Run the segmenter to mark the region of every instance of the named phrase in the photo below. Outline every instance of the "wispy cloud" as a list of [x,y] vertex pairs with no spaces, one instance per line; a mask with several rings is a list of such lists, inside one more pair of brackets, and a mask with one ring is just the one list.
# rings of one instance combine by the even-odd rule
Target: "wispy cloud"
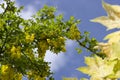
[[46,53],[45,57],[45,61],[51,62],[50,67],[51,65],[51,70],[54,72],[56,72],[60,70],[62,68],[66,66],[68,65],[66,65],[68,61],[72,56],[74,54],[71,54],[71,50],[73,49],[69,49],[73,46],[74,43],[75,45],[74,41],[68,40],[67,39],[66,44],[67,46],[65,47],[69,50],[66,50],[69,52],[65,53],[61,53],[57,54],[53,53],[52,52],[48,50]]
[[45,61],[50,62],[51,62],[50,67],[51,65],[51,70],[54,72],[59,70],[60,68],[64,67],[67,60],[66,59],[65,53],[61,53],[57,54],[53,53],[52,52],[48,50],[46,53],[45,57]]
[[[2,13],[4,11],[0,6],[0,13]],[[2,0],[0,0],[0,4],[4,3],[6,5],[4,1]]]
[[[37,9],[33,6],[35,5],[28,5],[26,6],[25,6],[23,10],[20,14],[22,18],[26,19],[30,19],[33,14],[35,14],[36,10]],[[16,1],[16,2],[15,6],[20,7],[21,5]],[[0,4],[3,3],[5,4],[6,7],[6,3],[2,0],[0,0]],[[1,7],[0,9],[0,13],[2,13],[4,11]],[[15,0],[11,0],[14,1],[15,1]]]
[[25,19],[29,19],[33,16],[32,15],[36,13],[36,10],[34,6],[30,5],[29,6],[25,6],[24,10],[20,13],[21,17]]

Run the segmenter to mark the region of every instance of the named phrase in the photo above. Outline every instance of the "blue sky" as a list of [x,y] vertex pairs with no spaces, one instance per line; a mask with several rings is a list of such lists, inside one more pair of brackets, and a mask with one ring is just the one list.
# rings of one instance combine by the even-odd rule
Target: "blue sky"
[[[64,15],[65,20],[69,19],[70,16],[75,16],[76,19],[80,19],[81,21],[81,22],[78,26],[81,32],[88,31],[90,32],[90,36],[93,37],[94,37],[99,41],[103,41],[104,36],[113,31],[106,31],[106,28],[99,24],[90,22],[89,20],[94,18],[100,16],[106,15],[106,13],[102,7],[102,0],[16,0],[17,4],[15,5],[20,6],[22,5],[25,6],[23,12],[21,14],[22,17],[26,19],[31,18],[29,17],[42,7],[46,4],[51,6],[55,6],[57,8],[57,12],[58,14],[63,13]],[[55,80],[62,80],[62,77],[78,77],[76,78],[89,77],[87,76],[75,69],[81,66],[85,65],[84,62],[84,56],[88,56],[89,54],[89,52],[86,52],[83,48],[83,50],[82,54],[77,54],[77,51],[74,49],[79,45],[74,41],[68,40],[66,43],[67,52],[66,53],[62,53],[58,55],[54,55],[52,52],[48,51],[47,52],[46,59],[44,60],[50,61],[52,62],[51,66],[51,70],[56,73],[54,74]],[[120,5],[120,0],[103,0],[111,4],[115,4]],[[3,0],[0,0],[1,1]]]

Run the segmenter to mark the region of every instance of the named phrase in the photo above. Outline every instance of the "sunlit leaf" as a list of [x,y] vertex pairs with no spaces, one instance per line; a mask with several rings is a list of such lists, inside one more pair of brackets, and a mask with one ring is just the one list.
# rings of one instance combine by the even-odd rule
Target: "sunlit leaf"
[[[105,59],[104,60],[101,58],[97,56],[93,57],[87,57],[85,61],[88,66],[84,67],[81,67],[77,69],[82,72],[91,76],[91,77],[95,77],[96,76],[98,78],[104,78],[113,73],[113,69],[116,62],[117,61],[113,62],[109,61]],[[95,79],[90,79],[93,80]]]
[[100,23],[105,26],[106,26],[108,30],[116,28],[120,28],[120,14],[119,16],[120,10],[120,6],[118,5],[113,5],[106,3],[103,1],[102,3],[103,7],[106,11],[108,16],[104,16],[96,18],[90,21]]

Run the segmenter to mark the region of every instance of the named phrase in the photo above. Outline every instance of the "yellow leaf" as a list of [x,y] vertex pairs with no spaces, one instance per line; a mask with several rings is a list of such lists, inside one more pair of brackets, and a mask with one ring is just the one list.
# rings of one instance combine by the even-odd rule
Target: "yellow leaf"
[[116,77],[119,78],[120,78],[120,70],[116,73]]
[[95,22],[96,22],[101,24],[107,27],[107,31],[108,30],[115,28],[120,28],[120,6],[116,5],[112,5],[104,2],[102,2],[103,7],[106,11],[108,16],[102,16],[94,19],[90,21]]
[[[91,76],[91,78],[95,78],[96,76],[96,79],[97,80],[101,80],[103,78],[104,78],[113,73],[113,69],[115,64],[116,64],[116,61],[112,61],[112,62],[107,59],[103,59],[97,56],[93,56],[95,57],[87,57],[85,61],[85,63],[89,66],[83,67],[78,68],[78,70],[82,72]],[[91,80],[95,80],[95,79],[91,79]],[[92,62],[90,62],[91,59]],[[97,79],[98,77],[99,79]]]
[[108,40],[109,43],[115,43],[120,42],[120,31],[117,31],[112,33],[107,35],[107,36],[103,39]]

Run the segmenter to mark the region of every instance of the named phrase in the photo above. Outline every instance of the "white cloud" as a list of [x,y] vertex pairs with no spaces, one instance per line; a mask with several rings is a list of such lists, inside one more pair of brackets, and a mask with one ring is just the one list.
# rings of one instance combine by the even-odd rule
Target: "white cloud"
[[[36,8],[32,5],[28,5],[23,7],[25,8],[20,12],[20,16],[25,19],[30,19],[35,12],[36,12]],[[16,2],[15,6],[20,7],[21,6],[16,0]]]
[[68,61],[72,56],[73,54],[70,52],[72,51],[71,46],[72,48],[74,43],[75,45],[74,41],[70,40],[67,40],[66,43],[66,47],[68,48],[67,52],[68,50],[68,53],[63,53],[55,54],[48,50],[46,53],[45,57],[45,61],[51,62],[50,67],[51,65],[51,71],[56,72],[60,69],[66,66],[66,65]]
[[40,0],[42,1],[38,0],[36,0],[33,2],[34,3],[26,6],[24,6],[24,9],[21,14],[20,14],[22,18],[26,19],[30,19],[34,13],[35,14],[37,11],[37,7],[34,6],[39,6],[39,8],[43,7],[43,5],[44,5],[49,1]]
[[48,50],[46,53],[45,57],[45,61],[50,62],[51,62],[50,67],[51,65],[51,71],[55,72],[59,70],[61,68],[65,66],[65,64],[67,61],[65,54],[66,53],[61,53],[57,54],[53,53],[52,52]]
[[35,14],[36,10],[32,5],[28,5],[30,6],[25,6],[25,8],[20,14],[22,18],[26,19],[30,19],[33,14]]
[[[36,8],[32,5],[28,5],[23,7],[25,8],[20,12],[20,16],[25,19],[29,19],[33,16],[32,15],[36,13]],[[21,6],[17,0],[15,6],[20,7]]]
[[[2,13],[4,11],[0,6],[0,13]],[[0,4],[4,3],[6,5],[4,1],[2,0],[0,2]]]
[[[4,3],[5,7],[7,6],[4,0],[0,0],[0,4]],[[4,11],[0,6],[0,13],[2,13]],[[14,1],[16,0],[12,0],[10,1]]]
[[[20,14],[22,18],[27,19],[31,18],[31,17],[36,11],[35,7],[32,5],[27,5],[29,6],[25,6],[23,10]],[[16,1],[15,6],[20,7],[19,3]],[[0,7],[0,13],[4,12],[3,11],[2,7],[1,9]],[[0,4],[2,3],[6,3],[2,0],[0,0]],[[15,0],[11,0],[13,1]],[[5,5],[6,7],[6,4]]]

